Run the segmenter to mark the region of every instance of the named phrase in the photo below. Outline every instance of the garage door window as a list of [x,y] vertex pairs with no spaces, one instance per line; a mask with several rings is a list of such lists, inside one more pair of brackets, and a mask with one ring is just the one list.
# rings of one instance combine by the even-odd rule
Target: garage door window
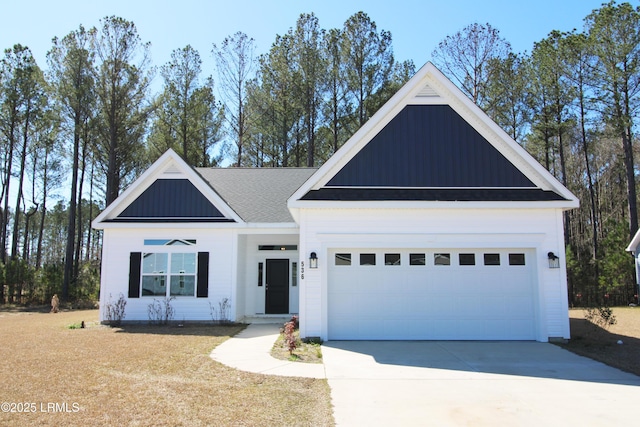
[[399,253],[393,253],[389,254],[385,254],[385,265],[397,265],[397,266],[401,265],[401,258]]
[[426,265],[426,257],[424,253],[411,253],[410,256],[410,265],[418,265],[422,266]]
[[375,266],[376,264],[376,254],[374,253],[364,253],[360,254],[360,265],[363,266]]
[[351,264],[351,254],[349,253],[337,253],[335,256],[335,265],[338,266],[350,266]]
[[500,254],[498,253],[485,253],[484,256],[484,265],[488,266],[493,265],[500,265]]
[[434,265],[446,265],[446,266],[450,265],[451,258],[449,253],[435,253],[434,256]]
[[462,266],[471,266],[475,265],[475,254],[471,253],[460,253],[459,256],[459,265]]
[[517,265],[522,266],[520,265],[525,265],[525,254],[523,253],[510,253],[509,256],[509,265]]

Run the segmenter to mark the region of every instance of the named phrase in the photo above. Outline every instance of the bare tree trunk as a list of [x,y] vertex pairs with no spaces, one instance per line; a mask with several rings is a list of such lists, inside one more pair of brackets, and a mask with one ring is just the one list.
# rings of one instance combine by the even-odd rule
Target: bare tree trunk
[[45,153],[43,168],[43,187],[42,210],[41,216],[37,243],[36,264],[36,269],[39,269],[41,267],[42,259],[42,248],[44,233],[45,219],[47,210],[46,203],[48,192],[48,163],[49,149],[47,146]]
[[[3,212],[2,229],[0,235],[0,261],[5,264],[7,260],[7,244],[9,217],[9,198],[11,175],[13,164],[13,160],[15,144],[14,131],[15,133],[16,121],[13,117],[9,126],[8,137],[9,147],[7,156],[8,160],[6,165],[4,195]],[[2,293],[4,289],[0,289],[0,293]],[[1,301],[5,301],[3,297]]]
[[71,283],[75,281],[73,274],[74,256],[75,250],[76,212],[77,188],[79,161],[80,131],[81,120],[77,113],[74,122],[74,138],[73,159],[72,172],[71,189],[69,211],[69,218],[67,232],[67,238],[65,256],[64,275],[63,279],[62,298],[68,300],[70,287]]
[[90,179],[89,200],[89,217],[88,219],[89,223],[87,235],[86,248],[86,253],[85,258],[87,261],[90,260],[92,254],[91,245],[92,232],[91,227],[91,222],[93,218],[93,198],[94,162],[92,162],[91,165]]
[[20,206],[20,202],[23,198],[24,172],[25,174],[26,157],[28,141],[28,134],[30,119],[31,102],[28,101],[25,113],[25,120],[23,132],[23,140],[18,185],[18,192],[16,202],[16,206],[14,214],[14,223],[12,241],[11,259],[17,259],[17,250],[19,234]]

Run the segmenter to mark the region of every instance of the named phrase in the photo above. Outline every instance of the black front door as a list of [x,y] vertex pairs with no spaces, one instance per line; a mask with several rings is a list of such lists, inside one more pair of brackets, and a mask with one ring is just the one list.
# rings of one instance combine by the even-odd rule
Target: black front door
[[265,314],[284,314],[289,313],[289,259],[266,259],[266,301]]

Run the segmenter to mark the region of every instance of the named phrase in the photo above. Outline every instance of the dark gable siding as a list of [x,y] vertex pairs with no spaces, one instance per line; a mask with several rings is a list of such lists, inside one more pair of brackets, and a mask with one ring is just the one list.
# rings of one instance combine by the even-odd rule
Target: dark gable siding
[[223,219],[224,215],[197,189],[188,179],[158,179],[118,216],[118,218],[217,218]]
[[406,107],[347,164],[327,183],[327,187],[357,186],[372,187],[460,187],[464,188],[483,187],[536,187],[533,183],[500,153],[448,105],[411,105]]
[[411,188],[407,189],[373,188],[336,188],[326,187],[318,190],[313,190],[304,195],[301,200],[366,201],[495,201],[548,201],[565,200],[563,197],[552,191],[547,191],[536,188],[530,188],[518,189],[514,188],[472,189],[431,189]]

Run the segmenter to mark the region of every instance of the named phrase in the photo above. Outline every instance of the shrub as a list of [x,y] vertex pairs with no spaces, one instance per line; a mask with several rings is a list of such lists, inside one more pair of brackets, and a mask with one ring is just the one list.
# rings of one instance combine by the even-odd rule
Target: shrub
[[220,323],[226,324],[230,323],[230,316],[231,300],[228,298],[223,298],[219,303],[219,312],[220,314],[219,319]]
[[617,321],[610,307],[598,307],[596,308],[590,308],[586,309],[584,315],[585,319],[589,321],[596,326],[598,326],[604,329],[608,329],[610,326],[615,325]]
[[153,302],[148,305],[148,315],[150,323],[155,324],[161,325],[165,325],[169,323],[174,318],[175,314],[175,310],[171,303],[176,297],[171,297],[158,300],[154,298]]
[[105,315],[108,323],[113,326],[119,326],[121,323],[125,316],[125,307],[127,303],[126,299],[121,292],[118,299],[114,303],[112,300],[111,293],[109,296],[109,300],[106,302],[104,310],[105,310]]
[[292,320],[284,324],[284,335],[285,343],[291,356],[293,352],[297,347],[297,340],[295,334],[296,327],[296,323]]
[[218,304],[218,311],[214,306],[209,300],[210,311],[210,315],[212,319],[213,323],[222,324],[227,324],[231,323],[230,318],[230,313],[231,303],[229,298],[223,298]]
[[299,317],[297,315],[293,315],[289,321],[294,323],[294,328],[297,329],[299,328]]

